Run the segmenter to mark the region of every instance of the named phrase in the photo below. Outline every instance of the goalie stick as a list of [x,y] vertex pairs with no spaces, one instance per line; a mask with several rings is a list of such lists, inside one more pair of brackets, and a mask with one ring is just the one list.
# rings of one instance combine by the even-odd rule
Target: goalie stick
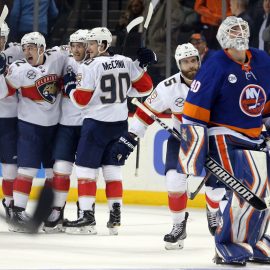
[[[264,201],[260,198],[247,187],[241,183],[238,179],[233,176],[216,161],[208,155],[205,162],[204,166],[208,169],[209,172],[215,176],[220,181],[233,191],[240,197],[247,202],[256,209],[261,211],[269,208],[270,201],[269,197],[265,198],[264,197]],[[146,107],[142,104],[134,97],[131,102],[142,110],[162,127],[165,129],[177,139],[181,142],[181,135],[169,127],[159,118]]]

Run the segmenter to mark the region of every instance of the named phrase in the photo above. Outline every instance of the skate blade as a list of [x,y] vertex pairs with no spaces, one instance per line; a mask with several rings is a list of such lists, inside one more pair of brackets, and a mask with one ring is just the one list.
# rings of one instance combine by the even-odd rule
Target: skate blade
[[168,250],[176,250],[183,249],[184,245],[184,240],[179,240],[175,243],[165,242],[165,249]]
[[15,226],[11,224],[10,223],[8,229],[10,232],[23,233],[29,233],[29,229],[18,226]]
[[65,232],[68,234],[73,234],[90,235],[96,235],[97,233],[95,226],[84,226],[82,227],[65,227]]
[[54,227],[49,227],[43,226],[43,231],[48,234],[60,233],[65,232],[65,229],[62,224],[58,224]]
[[114,228],[108,228],[109,230],[109,235],[118,235],[118,228],[116,227],[112,227]]

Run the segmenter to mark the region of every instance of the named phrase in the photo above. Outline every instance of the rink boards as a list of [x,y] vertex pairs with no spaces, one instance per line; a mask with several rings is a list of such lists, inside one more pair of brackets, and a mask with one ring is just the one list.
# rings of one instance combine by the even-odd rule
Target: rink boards
[[[164,173],[164,168],[167,139],[169,135],[167,131],[162,129],[157,124],[153,123],[148,129],[145,136],[140,143],[140,153],[138,175],[135,175],[136,163],[136,149],[130,156],[123,169],[123,173],[124,203],[129,204],[156,205],[167,205],[167,196]],[[38,173],[37,178],[34,180],[31,195],[32,200],[36,198],[40,189],[43,184],[45,175],[42,168]],[[68,198],[68,201],[77,201],[77,183],[76,176],[73,171],[71,178],[71,186]],[[104,182],[101,171],[99,175],[97,198],[97,202],[105,202],[106,200],[104,189]],[[205,207],[205,198],[202,190],[193,201],[189,201],[188,205],[192,207]],[[170,118],[163,118],[162,120],[169,126],[172,122]]]

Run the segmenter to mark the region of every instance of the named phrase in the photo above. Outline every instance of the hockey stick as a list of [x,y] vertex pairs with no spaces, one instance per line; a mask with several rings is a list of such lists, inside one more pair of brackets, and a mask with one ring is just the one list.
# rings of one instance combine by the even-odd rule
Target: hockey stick
[[5,5],[1,13],[0,18],[0,30],[2,26],[2,25],[4,22],[7,16],[9,11],[7,6]]
[[[50,214],[51,210],[51,207],[53,202],[54,196],[52,188],[47,187],[43,187],[43,188],[40,193],[36,207],[34,213],[32,217],[26,224],[22,225],[15,222],[9,221],[12,224],[14,224],[14,226],[19,227],[25,231],[27,233],[33,234],[37,233],[40,226],[42,222],[46,220]],[[6,219],[6,215],[0,214],[0,218],[5,219]]]
[[[153,14],[153,6],[152,2],[149,3],[148,12],[144,23],[143,30],[141,46],[143,47],[145,46],[146,32],[148,28],[150,22]],[[140,155],[140,138],[138,138],[138,142],[136,152],[136,159],[135,172],[135,176],[138,176],[139,165]],[[140,101],[142,102],[142,97]]]
[[[261,211],[269,208],[270,202],[269,197],[265,198],[264,197],[264,201],[260,198],[247,187],[241,183],[238,179],[233,176],[216,161],[208,155],[205,162],[204,166],[208,169],[208,171],[212,174],[220,181],[233,191],[240,197],[247,202],[256,209]],[[169,127],[159,118],[135,98],[133,98],[131,102],[142,110],[150,117],[171,134],[178,140],[181,141],[181,135]]]
[[135,27],[143,22],[144,18],[143,16],[140,16],[136,18],[131,21],[126,27],[126,31],[122,47],[121,54],[125,53],[124,52],[125,47],[128,35],[131,30]]
[[208,179],[210,175],[210,173],[207,173],[207,174],[203,179],[201,182],[193,192],[189,191],[189,190],[187,186],[187,194],[189,199],[192,200],[194,199],[201,189]]

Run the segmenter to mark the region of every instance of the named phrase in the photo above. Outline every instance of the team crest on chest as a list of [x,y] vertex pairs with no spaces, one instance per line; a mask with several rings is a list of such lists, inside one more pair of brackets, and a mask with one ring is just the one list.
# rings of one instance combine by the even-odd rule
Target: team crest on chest
[[58,80],[57,75],[53,74],[54,75],[49,75],[42,77],[35,82],[35,84],[39,93],[45,101],[46,101],[52,104],[55,103],[57,95],[59,90],[58,85]]
[[264,90],[261,86],[254,84],[250,84],[243,89],[241,95],[240,94],[239,104],[241,109],[243,113],[249,116],[254,117],[260,116],[265,104],[266,100],[266,94]]
[[183,107],[184,103],[184,99],[182,98],[177,98],[174,103],[175,103],[176,106],[180,108]]

